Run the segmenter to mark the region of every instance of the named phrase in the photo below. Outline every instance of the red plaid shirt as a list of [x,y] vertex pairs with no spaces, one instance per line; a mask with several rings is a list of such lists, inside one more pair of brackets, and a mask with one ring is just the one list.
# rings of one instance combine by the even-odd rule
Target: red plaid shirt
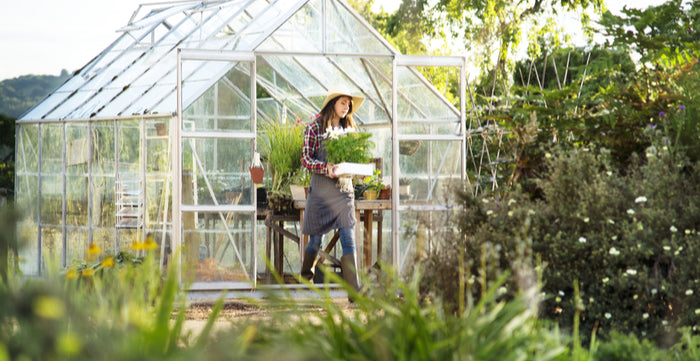
[[323,134],[323,130],[320,129],[320,123],[317,121],[312,121],[306,128],[304,132],[304,140],[301,158],[303,165],[312,172],[320,174],[326,174],[326,162],[317,159]]

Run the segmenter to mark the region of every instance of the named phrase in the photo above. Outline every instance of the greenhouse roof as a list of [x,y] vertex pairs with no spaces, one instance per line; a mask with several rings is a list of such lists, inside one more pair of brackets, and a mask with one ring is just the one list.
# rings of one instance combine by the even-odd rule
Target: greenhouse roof
[[[141,5],[126,25],[119,30],[121,36],[46,98],[21,117],[20,121],[42,121],[124,117],[174,113],[177,109],[177,55],[181,48],[215,52],[255,52],[258,58],[257,82],[276,103],[284,103],[285,112],[297,117],[317,113],[328,88],[341,84],[356,92],[363,92],[369,102],[356,114],[360,123],[386,122],[391,119],[392,57],[399,53],[342,0],[230,0],[226,1],[183,1]],[[414,68],[402,67],[396,72],[402,84],[399,96],[407,100],[399,112],[403,118],[454,121],[459,113]],[[187,107],[235,66],[233,62],[202,61],[182,68],[183,90],[183,109]],[[265,105],[259,103],[259,111],[264,117]]]

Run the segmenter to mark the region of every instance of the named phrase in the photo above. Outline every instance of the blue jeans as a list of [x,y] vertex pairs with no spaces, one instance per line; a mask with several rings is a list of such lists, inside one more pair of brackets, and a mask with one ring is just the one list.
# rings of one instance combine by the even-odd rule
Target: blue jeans
[[[339,238],[343,251],[343,256],[355,253],[354,229],[352,226],[347,228],[342,228],[338,230],[339,234]],[[323,238],[323,235],[311,235],[310,240],[305,250],[309,254],[316,255],[321,247]]]

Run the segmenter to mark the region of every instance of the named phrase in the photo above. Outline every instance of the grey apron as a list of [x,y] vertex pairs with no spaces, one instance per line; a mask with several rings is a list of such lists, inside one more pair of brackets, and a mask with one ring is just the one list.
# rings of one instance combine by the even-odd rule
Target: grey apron
[[[338,180],[329,178],[327,175],[312,173],[306,204],[302,228],[302,233],[306,235],[323,235],[335,229],[354,227],[356,223],[355,215],[354,196],[354,192],[346,193],[341,191],[338,185]],[[325,162],[325,141],[321,141],[318,154],[316,158]]]

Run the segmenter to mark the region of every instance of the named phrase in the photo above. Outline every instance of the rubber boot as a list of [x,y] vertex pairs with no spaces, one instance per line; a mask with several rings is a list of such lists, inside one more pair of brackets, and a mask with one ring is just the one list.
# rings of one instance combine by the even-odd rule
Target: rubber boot
[[304,253],[303,261],[300,273],[301,277],[309,281],[313,279],[314,274],[313,267],[317,255],[313,255],[307,252]]
[[[358,281],[356,272],[357,268],[356,264],[355,255],[353,252],[352,254],[348,254],[341,257],[341,268],[344,280],[353,290],[359,291]],[[349,294],[348,299],[350,302],[354,302],[354,300]]]

